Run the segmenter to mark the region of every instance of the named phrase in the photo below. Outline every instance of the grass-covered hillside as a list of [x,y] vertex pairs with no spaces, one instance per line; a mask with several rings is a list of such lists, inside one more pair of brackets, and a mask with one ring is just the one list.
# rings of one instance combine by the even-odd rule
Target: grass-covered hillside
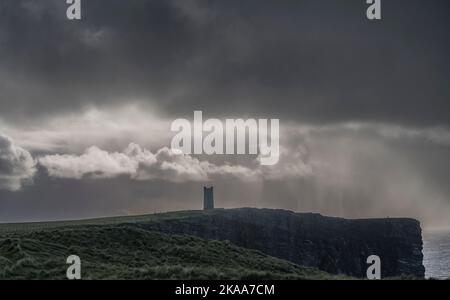
[[180,218],[188,216],[188,211],[172,214],[104,219],[58,223],[10,224],[0,225],[0,279],[65,279],[67,266],[66,259],[69,255],[77,255],[81,258],[82,268],[82,279],[329,279],[334,277],[318,270],[299,266],[264,254],[260,252],[239,247],[230,243],[203,239],[185,235],[171,235],[143,230],[128,223],[170,218]]
[[108,217],[92,219],[76,220],[63,221],[41,222],[17,223],[6,223],[0,224],[0,236],[3,234],[20,233],[60,228],[70,226],[95,225],[104,225],[133,224],[164,221],[165,220],[176,220],[201,216],[212,215],[219,214],[222,210],[221,209],[206,211],[202,210],[184,211],[177,211],[171,212],[128,216]]

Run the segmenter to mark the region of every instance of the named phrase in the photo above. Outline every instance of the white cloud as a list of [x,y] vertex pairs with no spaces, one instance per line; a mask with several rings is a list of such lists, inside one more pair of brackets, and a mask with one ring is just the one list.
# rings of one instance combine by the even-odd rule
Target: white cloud
[[64,154],[66,155],[50,155],[39,159],[39,163],[47,169],[51,177],[80,179],[87,175],[98,178],[109,178],[125,174],[132,175],[136,172],[138,162],[125,154],[126,153],[109,153],[94,146],[87,149],[84,154],[79,156]]
[[105,150],[120,150],[129,143],[134,142],[152,149],[157,149],[163,145],[169,144],[172,136],[170,129],[171,119],[165,118],[158,110],[136,105],[126,105],[106,109],[91,107],[76,113],[59,115],[51,118],[24,124],[20,126],[12,126],[0,119],[0,126],[3,132],[14,139],[16,144],[31,151],[58,153],[79,153],[93,145]]
[[166,147],[161,148],[155,154],[132,142],[123,152],[107,152],[95,146],[88,148],[82,155],[49,155],[39,158],[39,164],[46,168],[50,176],[58,178],[65,178],[80,179],[84,177],[99,178],[109,178],[126,175],[135,180],[163,180],[172,182],[205,181],[220,177],[231,177],[246,181],[256,181],[266,179],[281,179],[287,176],[292,177],[300,177],[310,175],[312,170],[303,159],[303,153],[298,151],[289,152],[291,159],[287,158],[275,166],[268,167],[255,164],[251,168],[243,165],[226,163],[216,164],[185,154],[177,154]]
[[50,176],[58,178],[65,178],[80,179],[84,177],[101,178],[110,178],[122,175],[126,175],[135,180],[150,180],[159,179],[174,182],[197,181],[208,181],[214,176],[233,176],[244,180],[247,179],[257,178],[261,171],[257,169],[254,170],[245,166],[224,164],[218,165],[206,161],[202,161],[189,155],[180,154],[176,154],[166,147],[160,149],[154,154],[148,150],[141,148],[139,145],[132,143],[122,152],[107,152],[95,146],[88,148],[82,155],[48,155],[38,159],[40,165],[46,168]]
[[10,138],[2,135],[0,135],[0,189],[15,191],[20,189],[25,181],[30,180],[34,175],[36,171],[35,165],[36,164],[30,153],[26,150],[14,144]]

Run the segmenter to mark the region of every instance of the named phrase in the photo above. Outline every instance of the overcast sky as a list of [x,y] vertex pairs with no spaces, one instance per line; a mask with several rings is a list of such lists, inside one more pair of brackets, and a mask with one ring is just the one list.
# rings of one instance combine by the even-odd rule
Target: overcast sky
[[[349,217],[415,217],[429,227],[450,226],[450,84],[450,2],[446,0],[408,0],[382,1],[382,21],[367,21],[365,0],[332,1],[306,0],[230,0],[224,1],[164,0],[83,0],[81,21],[67,21],[64,0],[0,0],[0,222],[48,220],[91,217],[202,208],[202,185],[214,184],[216,207],[271,207]],[[274,166],[259,166],[253,156],[176,156],[169,149],[171,137],[170,123],[178,117],[192,119],[194,110],[202,110],[205,118],[280,118],[280,162]]]

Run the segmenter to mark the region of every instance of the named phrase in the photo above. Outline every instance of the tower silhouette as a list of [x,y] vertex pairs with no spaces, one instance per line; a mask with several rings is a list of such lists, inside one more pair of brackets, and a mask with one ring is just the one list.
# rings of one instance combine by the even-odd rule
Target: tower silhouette
[[210,187],[204,187],[204,201],[203,206],[204,210],[207,210],[214,209],[214,201],[213,192],[213,188],[212,186]]

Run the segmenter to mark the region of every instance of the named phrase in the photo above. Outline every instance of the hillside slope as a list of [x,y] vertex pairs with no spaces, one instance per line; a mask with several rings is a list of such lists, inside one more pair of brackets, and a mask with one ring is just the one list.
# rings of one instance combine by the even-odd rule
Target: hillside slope
[[[253,257],[255,253],[264,254],[270,265],[274,263],[274,257],[294,265],[315,268],[330,274],[343,274],[354,277],[365,277],[367,267],[366,258],[371,255],[377,255],[381,258],[383,278],[410,275],[416,277],[424,277],[421,228],[418,220],[397,218],[351,220],[308,213],[296,213],[283,210],[243,208],[239,209],[219,209],[207,211],[184,211],[149,215],[105,218],[89,220],[39,223],[7,224],[0,224],[0,237],[3,243],[10,242],[3,237],[19,240],[21,249],[26,248],[30,251],[34,248],[26,243],[38,243],[44,250],[29,254],[32,258],[41,255],[45,249],[49,254],[46,259],[50,260],[56,249],[65,249],[64,255],[73,250],[89,254],[82,244],[85,239],[95,243],[103,241],[92,260],[92,265],[99,261],[102,268],[102,251],[113,251],[117,248],[124,247],[124,251],[115,257],[113,253],[107,254],[125,270],[121,277],[127,278],[141,263],[136,254],[130,257],[130,253],[138,253],[150,260],[150,264],[144,261],[151,268],[157,268],[167,262],[169,268],[181,266],[182,270],[207,268],[216,275],[222,272],[226,273],[226,278],[237,278],[246,272],[231,272],[232,269],[241,266],[250,272],[272,272],[270,267],[261,269],[253,258],[249,258],[247,263],[245,257]],[[170,252],[155,252],[158,248],[148,247],[152,240],[165,242],[157,247],[177,249],[190,259],[178,261]],[[267,278],[291,277],[304,278],[304,269],[293,271],[289,267],[282,272],[276,272]],[[229,247],[242,247],[243,261],[238,260],[234,266],[228,262],[229,257],[233,257]],[[124,237],[114,231],[124,229],[140,236],[133,239]],[[188,247],[188,241],[194,237],[201,238],[195,240],[198,247]],[[214,256],[216,246],[220,248],[223,261]],[[106,235],[92,238],[104,230],[108,230]],[[139,243],[140,239],[148,241],[142,249]],[[181,271],[185,278],[192,278]],[[5,262],[14,265],[14,260]],[[0,252],[0,256],[6,257],[4,252]],[[154,275],[148,278],[161,278]],[[120,246],[116,241],[122,241]],[[3,262],[0,257],[0,267]],[[73,234],[77,236],[69,239]],[[207,272],[200,276],[207,276]],[[142,274],[136,275],[140,279]],[[52,250],[51,246],[58,247]],[[201,275],[191,276],[197,278]]]
[[283,260],[271,257],[258,251],[241,248],[227,242],[205,240],[197,237],[172,235],[148,231],[125,225],[79,225],[45,230],[16,233],[3,233],[0,237],[0,279],[64,279],[67,267],[66,258],[73,254],[78,255],[82,262],[82,279],[330,279],[336,277],[311,268],[305,268]]

